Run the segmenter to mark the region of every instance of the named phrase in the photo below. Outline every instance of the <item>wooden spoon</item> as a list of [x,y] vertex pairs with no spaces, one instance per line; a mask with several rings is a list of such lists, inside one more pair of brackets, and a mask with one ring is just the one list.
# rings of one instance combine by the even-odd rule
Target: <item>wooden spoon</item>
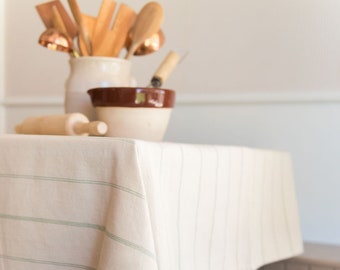
[[153,34],[159,31],[163,21],[163,8],[159,3],[155,2],[149,2],[144,6],[138,14],[134,25],[132,31],[132,43],[124,59],[130,59],[139,46],[149,37]]
[[[141,56],[149,54],[159,50],[164,44],[165,40],[165,36],[162,30],[161,29],[156,33],[155,33],[150,37],[149,37],[145,40],[143,42],[137,49],[134,53],[135,56]],[[132,41],[131,38],[131,33],[129,33],[126,40],[125,45],[126,49],[129,50]]]

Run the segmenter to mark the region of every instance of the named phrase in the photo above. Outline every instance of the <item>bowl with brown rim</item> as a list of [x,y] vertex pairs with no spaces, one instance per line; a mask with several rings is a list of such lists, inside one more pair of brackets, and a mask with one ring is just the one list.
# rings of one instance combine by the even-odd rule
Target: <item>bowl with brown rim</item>
[[175,104],[175,91],[171,89],[139,87],[101,87],[88,90],[92,104],[95,108],[98,120],[105,122],[108,126],[108,131],[106,136],[113,137],[121,137],[145,140],[154,141],[162,141],[165,134],[172,111]]

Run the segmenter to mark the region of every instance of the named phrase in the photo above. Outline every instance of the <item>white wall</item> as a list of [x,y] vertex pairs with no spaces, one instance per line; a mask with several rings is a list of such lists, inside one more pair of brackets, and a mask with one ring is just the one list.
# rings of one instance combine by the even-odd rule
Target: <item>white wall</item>
[[[3,34],[4,35],[0,35],[0,59],[2,59],[2,61],[0,61],[0,133],[4,132],[5,128],[5,111],[2,102],[3,102],[5,85],[5,67],[3,59],[4,59],[5,51],[4,47],[5,43],[5,35]],[[4,4],[4,0],[0,0],[0,33],[5,33],[5,29],[4,25],[5,18],[4,14],[5,14]]]
[[[340,0],[212,0],[208,1],[198,0],[160,0],[165,9],[165,20],[163,28],[166,36],[165,46],[158,52],[152,55],[133,58],[133,68],[140,85],[146,85],[153,72],[170,49],[188,50],[189,54],[185,61],[179,66],[169,80],[166,86],[175,89],[181,93],[223,93],[286,92],[307,93],[314,91],[338,92],[340,87],[340,26]],[[5,64],[7,72],[6,95],[11,97],[25,95],[32,97],[63,95],[64,82],[68,73],[68,55],[64,53],[51,52],[37,44],[38,38],[44,28],[34,6],[45,1],[39,0],[1,0],[5,2],[7,27]],[[101,0],[78,0],[82,11],[96,16]],[[138,11],[146,1],[136,0],[124,1]],[[61,0],[67,8],[67,0]]]
[[[241,145],[290,151],[293,157],[299,206],[304,240],[340,245],[340,213],[339,209],[340,171],[337,164],[340,157],[340,118],[340,1],[336,0],[213,0],[209,1],[177,0],[161,0],[166,12],[166,19],[163,29],[167,38],[166,45],[161,51],[150,56],[133,59],[134,74],[141,85],[145,85],[156,68],[169,49],[176,48],[189,51],[188,57],[176,70],[165,86],[177,90],[178,102],[173,114],[166,139],[178,142]],[[0,105],[0,131],[13,132],[13,127],[27,116],[61,112],[65,80],[68,73],[68,55],[50,51],[37,45],[37,38],[43,30],[43,26],[33,6],[44,1],[33,0],[0,0],[0,10],[5,13],[5,26],[0,15],[0,26],[6,29],[0,37]],[[78,0],[86,13],[95,13],[101,1]],[[144,4],[139,0],[125,1],[137,10]]]

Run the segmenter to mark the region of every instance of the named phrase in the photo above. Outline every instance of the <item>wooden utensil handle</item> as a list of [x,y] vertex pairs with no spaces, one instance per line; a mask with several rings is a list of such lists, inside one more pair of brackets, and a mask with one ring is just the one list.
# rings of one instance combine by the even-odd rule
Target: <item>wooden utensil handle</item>
[[170,51],[159,67],[154,74],[151,80],[151,85],[154,87],[160,87],[162,86],[178,63],[180,59],[180,58],[179,54],[173,51]]

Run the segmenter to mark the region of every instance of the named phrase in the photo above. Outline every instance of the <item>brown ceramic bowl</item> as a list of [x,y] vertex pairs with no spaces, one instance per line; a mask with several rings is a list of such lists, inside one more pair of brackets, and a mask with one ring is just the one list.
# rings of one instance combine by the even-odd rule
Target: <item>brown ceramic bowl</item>
[[88,90],[92,103],[96,110],[98,120],[105,122],[108,126],[108,131],[106,136],[115,137],[123,137],[154,141],[162,141],[175,103],[175,90],[154,88],[136,87],[102,87]]
[[130,107],[142,107],[165,108],[170,108],[174,107],[175,101],[175,91],[167,89],[154,88],[136,87],[103,87],[99,88],[95,88],[88,90],[88,94],[90,95],[92,103],[94,107],[100,106],[103,107],[113,106]]

